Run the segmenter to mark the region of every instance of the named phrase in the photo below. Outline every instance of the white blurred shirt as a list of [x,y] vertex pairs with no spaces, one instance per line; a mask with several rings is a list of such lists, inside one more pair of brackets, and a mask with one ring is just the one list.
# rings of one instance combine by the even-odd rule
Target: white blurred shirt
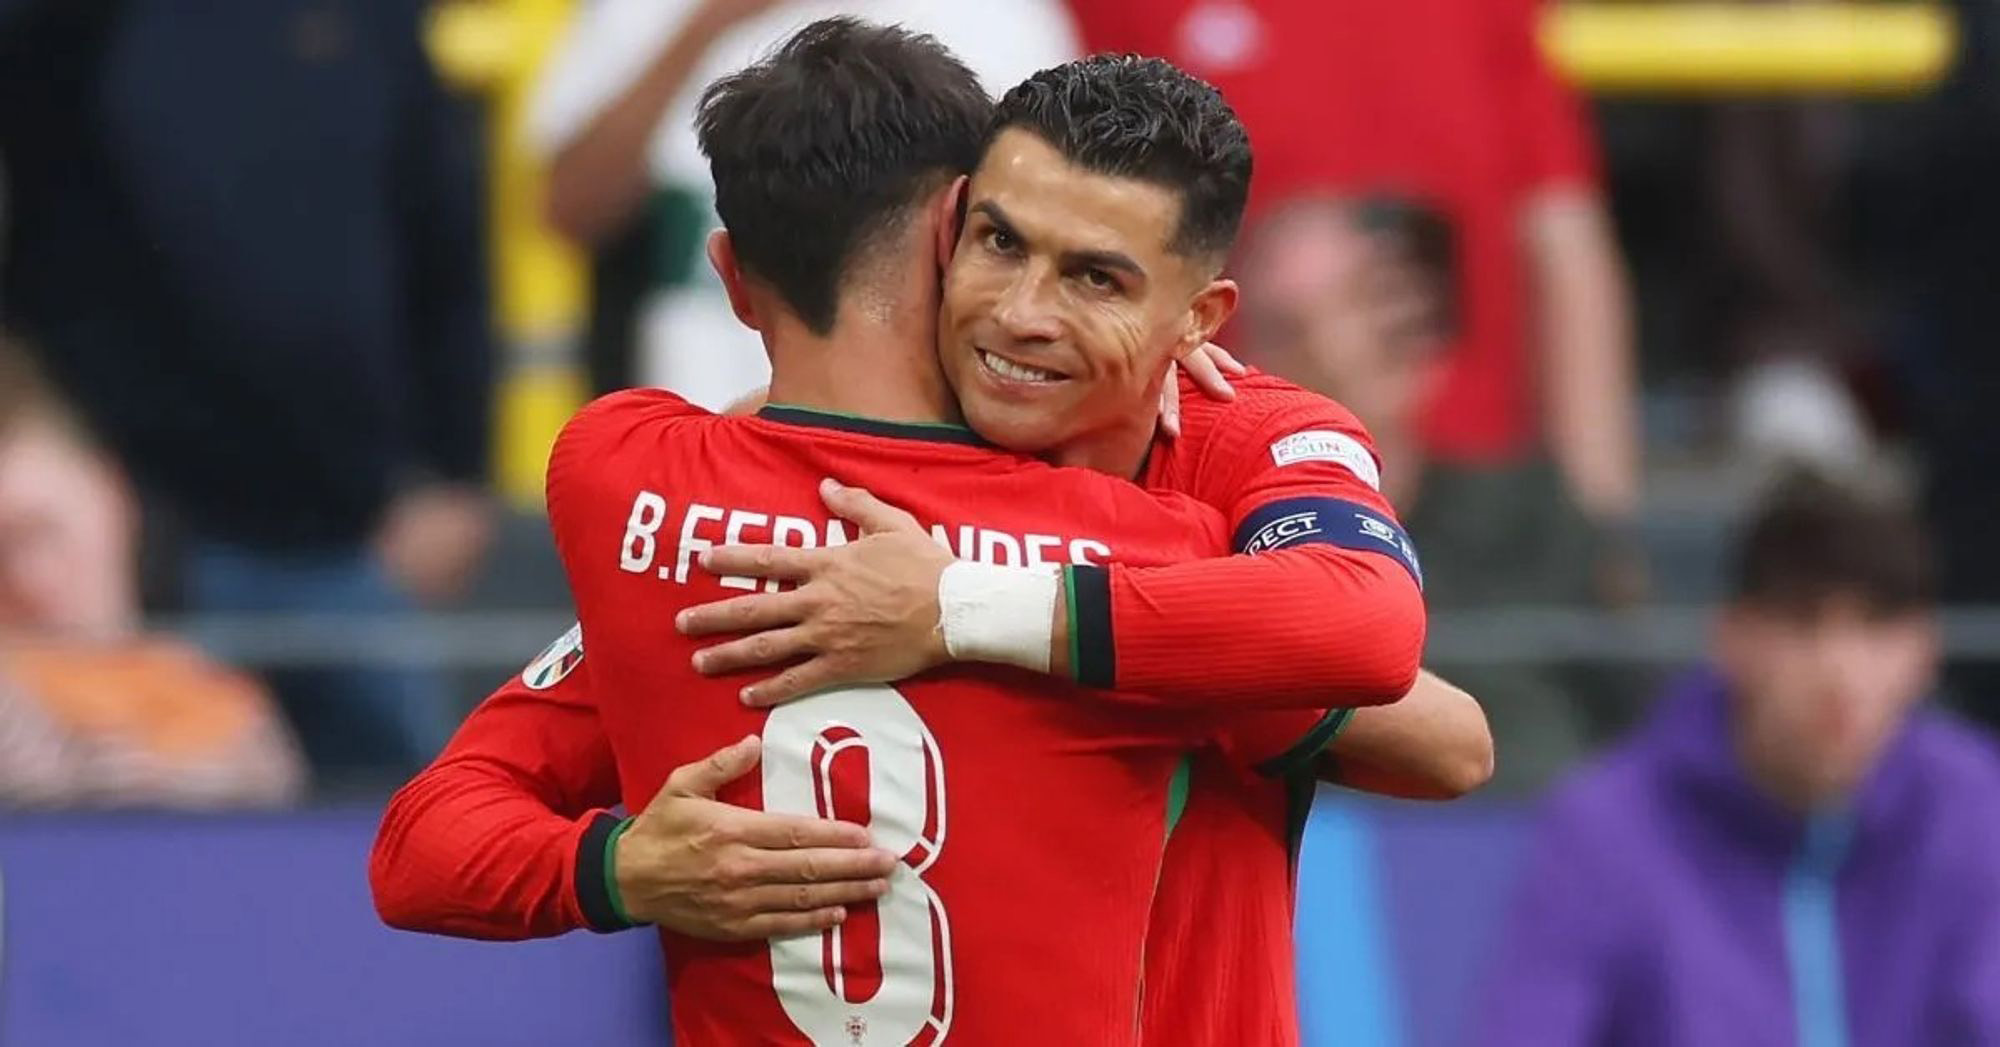
[[[731,29],[711,49],[681,94],[669,105],[649,149],[655,183],[709,187],[708,173],[693,131],[694,103],[707,83],[749,65],[804,25],[827,16],[847,14],[931,34],[953,50],[981,80],[989,92],[999,94],[1037,70],[1078,57],[1081,44],[1061,0],[846,0],[792,0]],[[546,68],[529,112],[530,146],[546,158],[559,151],[638,78],[678,31],[699,0],[586,0]],[[646,312],[638,372],[641,383],[668,388],[707,408],[718,409],[768,380],[768,362],[755,334],[737,324],[705,261],[697,266],[703,282],[693,287],[663,290]]]

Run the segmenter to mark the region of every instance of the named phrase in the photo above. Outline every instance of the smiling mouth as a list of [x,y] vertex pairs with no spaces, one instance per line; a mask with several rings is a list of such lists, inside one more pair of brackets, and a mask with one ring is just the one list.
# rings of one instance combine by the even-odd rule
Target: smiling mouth
[[983,367],[989,372],[1001,378],[1015,382],[1049,384],[1066,380],[1067,376],[1059,373],[1019,363],[1000,356],[983,349],[977,349],[976,353]]

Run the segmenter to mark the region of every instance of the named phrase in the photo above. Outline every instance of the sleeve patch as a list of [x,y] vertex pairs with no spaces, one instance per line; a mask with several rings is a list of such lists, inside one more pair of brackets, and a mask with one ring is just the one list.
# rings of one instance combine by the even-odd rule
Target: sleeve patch
[[573,625],[539,654],[522,673],[523,684],[531,690],[540,691],[550,689],[567,677],[583,659],[584,653],[580,622]]
[[1252,554],[1304,544],[1325,544],[1357,551],[1376,552],[1391,556],[1404,566],[1421,587],[1423,579],[1414,544],[1394,520],[1370,508],[1340,499],[1308,497],[1278,500],[1261,507],[1248,515],[1235,532],[1235,548],[1240,552]]
[[1330,430],[1308,430],[1292,434],[1273,443],[1269,450],[1276,465],[1282,467],[1307,462],[1327,462],[1342,466],[1372,489],[1379,491],[1381,482],[1379,467],[1373,455],[1362,442],[1344,433]]

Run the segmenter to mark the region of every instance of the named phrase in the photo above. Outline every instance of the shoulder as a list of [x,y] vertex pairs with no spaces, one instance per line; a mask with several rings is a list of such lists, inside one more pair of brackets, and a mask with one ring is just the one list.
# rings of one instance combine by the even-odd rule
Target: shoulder
[[1344,466],[1372,486],[1380,487],[1379,461],[1373,439],[1356,416],[1337,401],[1269,374],[1255,371],[1232,382],[1238,393],[1232,401],[1214,401],[1182,379],[1183,440],[1196,456],[1268,455],[1274,467],[1318,460]]
[[558,444],[613,439],[635,431],[716,416],[675,394],[660,389],[631,389],[611,393],[592,401],[577,411],[565,425],[558,439]]
[[1984,812],[1991,797],[2000,796],[2000,749],[1991,737],[1952,714],[1939,709],[1925,708],[1914,714],[1908,728],[1910,751],[1919,763],[1921,780],[1932,795],[1974,801],[1970,806]]
[[1184,422],[1191,427],[1239,428],[1255,425],[1283,425],[1293,421],[1303,421],[1359,432],[1365,431],[1354,414],[1334,399],[1268,373],[1252,369],[1249,374],[1230,380],[1237,396],[1229,401],[1215,400],[1198,389],[1184,373],[1179,377]]
[[550,452],[547,475],[548,493],[553,505],[559,490],[583,477],[602,474],[614,463],[647,459],[651,455],[633,451],[637,448],[655,452],[670,429],[713,422],[718,417],[674,394],[658,389],[634,389],[612,393],[592,401],[574,414],[559,433]]
[[1992,804],[2000,792],[2000,751],[1986,733],[1943,710],[1926,708],[1912,718],[1901,759],[1907,760],[1916,786],[1909,800],[1907,830],[1916,835],[1903,837],[1907,861],[1924,866],[1933,877],[1938,891],[1953,893],[1968,903],[2000,905],[2000,835],[1992,831]]

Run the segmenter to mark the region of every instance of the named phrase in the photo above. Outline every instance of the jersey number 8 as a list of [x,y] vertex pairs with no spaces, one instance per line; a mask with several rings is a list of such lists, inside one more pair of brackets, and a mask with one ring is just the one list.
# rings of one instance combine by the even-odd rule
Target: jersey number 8
[[845,923],[818,935],[773,940],[770,944],[775,989],[788,1018],[815,1044],[892,1047],[941,1044],[950,1029],[953,992],[950,933],[944,905],[922,875],[940,854],[945,837],[946,813],[942,759],[935,740],[910,703],[893,687],[869,686],[828,692],[772,710],[763,729],[762,785],[765,810],[850,821],[868,826],[876,846],[902,855],[885,895],[872,906],[851,906]]

